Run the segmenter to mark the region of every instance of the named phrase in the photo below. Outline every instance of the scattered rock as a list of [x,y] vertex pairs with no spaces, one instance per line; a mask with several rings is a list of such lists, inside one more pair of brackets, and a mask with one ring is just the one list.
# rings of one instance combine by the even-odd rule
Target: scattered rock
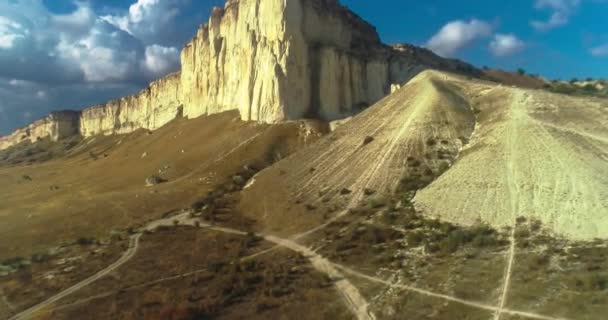
[[340,195],[347,195],[352,193],[352,191],[346,188],[344,188],[340,190]]
[[368,196],[375,194],[375,191],[371,189],[367,188],[364,189],[364,194]]
[[305,207],[308,211],[312,211],[316,210],[316,207],[315,206],[310,204],[306,204]]
[[74,266],[70,266],[68,267],[63,269],[62,271],[65,273],[69,273],[75,270],[77,268]]
[[166,182],[166,180],[161,178],[161,177],[154,175],[153,175],[146,178],[145,182],[147,187],[153,186]]
[[364,138],[363,145],[366,145],[374,141],[374,138],[370,136],[367,136]]
[[146,157],[147,157],[148,153],[147,155],[147,152],[144,152],[141,156],[142,159]]
[[49,187],[50,192],[51,191],[55,191],[60,189],[59,186],[53,185]]
[[32,178],[28,175],[24,175],[23,174],[22,179],[28,181],[32,181]]
[[239,186],[243,186],[246,182],[245,178],[244,178],[240,175],[234,175],[232,179],[235,184]]

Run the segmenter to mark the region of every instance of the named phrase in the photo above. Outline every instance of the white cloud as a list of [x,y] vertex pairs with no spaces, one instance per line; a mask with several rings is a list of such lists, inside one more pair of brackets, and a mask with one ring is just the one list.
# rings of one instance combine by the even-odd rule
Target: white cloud
[[0,49],[9,49],[13,47],[16,40],[24,37],[30,32],[23,25],[9,18],[4,16],[0,16]]
[[608,44],[605,44],[592,48],[590,51],[591,54],[595,56],[608,56]]
[[45,100],[47,97],[47,92],[43,90],[39,90],[36,92],[36,96],[40,99]]
[[489,46],[491,52],[496,56],[500,57],[509,56],[519,52],[523,50],[525,46],[525,43],[512,34],[496,34],[491,42]]
[[97,18],[95,14],[89,6],[85,3],[76,2],[77,8],[74,12],[69,14],[52,16],[52,19],[56,27],[62,34],[62,36],[80,37],[86,35],[93,26]]
[[117,29],[106,22],[101,20],[97,20],[84,36],[74,41],[70,41],[70,37],[62,37],[56,48],[58,56],[63,59],[71,61],[80,68],[84,76],[84,80],[90,82],[135,81],[146,78],[138,66],[138,62],[143,58],[143,47],[139,41],[121,30]]
[[490,36],[493,28],[489,23],[477,19],[473,19],[467,22],[460,20],[450,22],[445,25],[427,42],[426,47],[427,47],[439,55],[447,57],[453,56],[457,51],[469,45],[476,40],[482,38]]
[[548,20],[544,21],[535,20],[531,21],[531,25],[538,31],[547,31],[564,25],[568,23],[571,16],[580,4],[581,0],[536,0],[535,7],[538,10],[542,10],[546,9],[551,11],[551,14]]
[[0,133],[5,133],[24,124],[23,113],[28,112],[34,118],[40,117],[54,109],[77,108],[104,102],[110,99],[135,93],[151,81],[179,68],[179,47],[189,40],[204,17],[204,12],[193,14],[191,9],[201,4],[197,1],[187,0],[124,0],[132,5],[127,9],[117,8],[107,4],[96,6],[102,0],[69,0],[75,4],[75,9],[66,14],[56,14],[49,11],[43,0],[0,0],[0,101],[5,112],[0,115]]
[[147,47],[145,51],[145,59],[143,65],[146,70],[152,75],[160,75],[165,74],[178,68],[180,63],[180,53],[176,48],[172,47],[165,47],[158,45],[153,45]]
[[100,18],[114,25],[118,28],[135,36],[142,40],[147,44],[168,43],[172,43],[171,38],[175,38],[175,32],[176,20],[180,13],[180,9],[181,5],[188,2],[188,0],[139,0],[131,5],[127,13],[123,15],[107,15]]

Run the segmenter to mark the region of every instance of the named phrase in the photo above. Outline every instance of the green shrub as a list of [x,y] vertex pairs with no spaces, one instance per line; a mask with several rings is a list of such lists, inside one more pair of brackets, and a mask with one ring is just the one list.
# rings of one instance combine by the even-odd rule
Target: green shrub
[[420,232],[415,231],[407,233],[407,242],[409,246],[416,247],[420,245],[424,241],[424,237],[422,233]]
[[92,245],[96,243],[96,239],[95,238],[87,237],[82,237],[77,239],[76,243],[81,246],[87,246]]
[[369,206],[374,209],[382,208],[382,207],[386,206],[386,199],[385,199],[382,197],[374,197],[369,200]]
[[453,253],[457,251],[462,245],[469,241],[468,239],[469,235],[465,232],[461,230],[455,230],[450,232],[446,238],[439,243],[439,247],[441,252],[445,254]]

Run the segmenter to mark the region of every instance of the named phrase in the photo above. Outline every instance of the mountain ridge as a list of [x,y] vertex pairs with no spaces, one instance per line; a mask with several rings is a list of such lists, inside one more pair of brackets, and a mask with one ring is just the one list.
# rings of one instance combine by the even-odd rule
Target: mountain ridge
[[195,37],[182,49],[180,70],[152,82],[137,94],[111,100],[105,103],[88,107],[80,111],[54,112],[43,118],[0,139],[0,150],[27,141],[33,142],[48,137],[55,141],[77,134],[87,137],[99,134],[123,134],[139,129],[155,130],[179,116],[190,118],[238,109],[242,120],[270,123],[306,118],[333,120],[351,116],[390,93],[391,84],[402,85],[422,70],[431,68],[475,74],[480,72],[468,64],[457,60],[441,58],[428,50],[410,45],[384,45],[374,27],[335,0],[262,0],[250,1],[228,0],[223,8],[214,8],[207,23],[200,26]]

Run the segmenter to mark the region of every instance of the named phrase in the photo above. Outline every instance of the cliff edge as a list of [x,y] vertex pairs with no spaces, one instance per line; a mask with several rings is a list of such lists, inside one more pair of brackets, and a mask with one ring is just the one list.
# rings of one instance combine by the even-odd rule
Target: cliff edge
[[8,136],[0,138],[0,150],[27,140],[32,141],[48,137],[55,140],[74,134],[85,136],[129,133],[140,128],[155,130],[180,115],[190,118],[238,109],[242,119],[270,123],[303,118],[315,118],[333,120],[349,116],[378,101],[389,93],[392,84],[403,84],[424,69],[430,68],[471,73],[477,72],[472,66],[459,61],[440,58],[427,50],[408,45],[389,46],[382,44],[375,28],[335,0],[228,0],[223,8],[214,7],[208,22],[200,27],[195,37],[182,50],[180,71],[153,82],[138,94],[110,101],[104,104],[89,107],[79,112],[52,114]]

